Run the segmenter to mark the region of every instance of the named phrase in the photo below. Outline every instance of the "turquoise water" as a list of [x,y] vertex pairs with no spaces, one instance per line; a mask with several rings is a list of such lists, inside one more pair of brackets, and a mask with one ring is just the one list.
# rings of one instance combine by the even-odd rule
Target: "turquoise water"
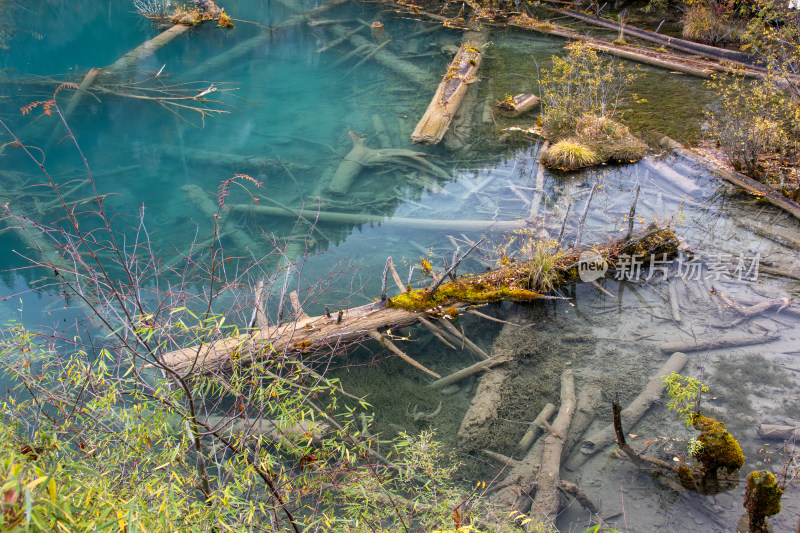
[[[487,242],[461,269],[474,272],[492,265],[503,236],[491,230],[491,222],[528,219],[536,192],[538,139],[505,127],[532,127],[535,117],[507,120],[490,110],[506,93],[537,92],[537,72],[563,45],[562,41],[516,32],[491,33],[480,80],[471,86],[473,127],[464,149],[413,146],[409,138],[462,36],[455,30],[439,29],[407,38],[432,24],[390,14],[373,5],[343,5],[320,16],[351,30],[379,18],[396,39],[384,48],[422,71],[417,83],[373,61],[342,60],[353,48],[346,43],[315,53],[338,35],[328,26],[299,25],[273,34],[243,55],[218,62],[215,57],[316,4],[240,1],[223,6],[239,23],[231,32],[208,25],[188,31],[136,66],[127,83],[150,79],[143,85],[105,85],[111,91],[84,97],[68,121],[94,173],[99,193],[120,234],[132,239],[141,207],[163,264],[180,258],[192,241],[210,237],[214,218],[191,202],[185,191],[195,185],[215,207],[220,184],[241,173],[263,184],[261,189],[242,178],[232,185],[224,204],[274,206],[273,200],[289,207],[421,220],[462,220],[487,222],[482,228],[412,229],[394,224],[320,222],[309,240],[307,227],[293,218],[220,211],[247,239],[222,238],[230,268],[245,269],[255,256],[272,253],[271,239],[303,238],[311,252],[292,282],[302,289],[319,281],[328,289],[309,303],[310,311],[360,304],[378,297],[385,257],[392,256],[402,278],[425,255],[437,266],[486,234]],[[615,299],[584,285],[566,288],[572,302],[485,310],[503,317],[536,322],[530,357],[521,367],[502,419],[493,427],[495,451],[506,452],[543,401],[557,401],[552,375],[571,361],[583,381],[601,384],[607,397],[618,390],[629,401],[662,361],[654,344],[616,344],[607,340],[649,334],[662,341],[712,334],[707,318],[718,311],[694,302],[699,289],[687,285],[683,323],[664,321],[666,284],[628,285],[608,279],[604,283]],[[588,216],[582,242],[598,242],[624,228],[636,185],[641,184],[637,227],[669,217],[694,250],[706,256],[722,253],[758,253],[788,270],[798,268],[796,254],[743,230],[735,221],[794,230],[797,225],[770,208],[718,194],[719,180],[686,160],[671,157],[565,175],[545,172],[541,204],[529,232],[556,237],[569,205],[566,239],[574,240],[578,218],[593,182],[601,183]],[[0,117],[28,145],[47,147],[46,167],[60,185],[85,175],[79,155],[40,107],[23,116],[18,109],[34,101],[49,99],[59,82],[80,80],[89,68],[107,66],[163,29],[131,12],[127,2],[41,2],[9,10],[24,30],[11,35],[3,54]],[[712,501],[687,497],[644,479],[610,459],[601,456],[571,475],[611,514],[619,510],[620,484],[624,485],[630,531],[648,531],[674,523],[716,531],[729,530],[740,510],[742,491]],[[408,422],[409,411],[443,402],[442,415],[433,422],[442,441],[455,446],[458,427],[475,387],[470,382],[449,398],[421,390],[424,377],[395,361],[355,351],[340,363],[340,375],[350,392],[367,395],[376,407],[377,427],[391,435],[394,426],[423,429]],[[735,363],[757,352],[775,366],[774,381],[721,390],[714,405],[741,434],[751,466],[759,466],[761,445],[752,428],[757,421],[792,420],[796,392],[792,361],[790,353],[797,336],[796,320],[783,319],[781,344],[730,352]],[[0,312],[6,317],[45,327],[76,314],[52,293],[30,292],[51,274],[31,268],[13,252],[30,253],[25,242],[7,230],[0,235],[3,258]],[[697,81],[646,68],[649,78],[635,88],[650,103],[634,112],[637,126],[650,115],[665,133],[695,131],[685,94],[701,90]],[[420,151],[448,177],[381,164],[358,173],[348,193],[334,196],[326,191],[332,175],[352,146],[349,131],[357,132],[369,147]],[[64,213],[43,210],[54,195],[35,185],[44,181],[34,164],[7,145],[0,156],[3,203],[35,219],[56,225]],[[225,113],[204,119],[196,112],[129,97],[145,88],[197,93],[214,85],[231,93],[214,93],[221,103],[208,105]],[[473,362],[465,352],[446,350],[422,331],[413,330],[407,352],[442,375]],[[761,278],[752,284],[720,283],[715,288],[743,298],[796,295],[797,282]],[[474,341],[489,351],[501,326],[469,317],[461,323]],[[665,410],[656,406],[637,433],[681,432],[681,426]],[[496,466],[471,453],[464,480],[491,479]],[[578,530],[586,521],[573,503],[558,523],[566,530]],[[695,356],[688,373],[715,367],[722,357]],[[786,497],[782,519],[789,525],[800,501],[795,491]],[[572,348],[561,342],[565,332],[581,331],[591,340]],[[753,414],[731,407],[744,393]],[[261,273],[273,275],[279,259],[272,254]],[[68,201],[87,197],[88,189],[74,190]],[[57,98],[63,109],[73,92],[65,90]],[[748,393],[757,386],[768,391],[765,399]],[[217,154],[241,156],[236,163]],[[251,157],[270,160],[254,166]]]

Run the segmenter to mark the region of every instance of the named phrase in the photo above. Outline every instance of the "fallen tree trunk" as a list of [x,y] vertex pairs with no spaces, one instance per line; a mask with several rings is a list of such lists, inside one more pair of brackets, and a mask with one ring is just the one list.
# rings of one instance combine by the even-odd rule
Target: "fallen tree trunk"
[[659,348],[663,353],[669,353],[677,351],[688,352],[716,349],[729,348],[759,344],[771,342],[780,338],[779,333],[769,333],[761,335],[743,335],[739,334],[722,336],[703,339],[662,344]]
[[[500,484],[502,488],[490,495],[489,501],[501,509],[522,514],[527,513],[533,501],[543,505],[542,511],[550,512],[555,498],[557,513],[558,497],[556,491],[559,479],[561,448],[575,409],[574,378],[570,369],[564,371],[561,378],[561,406],[552,426],[547,426],[548,436],[538,441],[521,461],[510,461],[512,467]],[[554,514],[544,520],[550,524]]]
[[467,91],[469,84],[475,81],[475,74],[480,66],[482,55],[478,47],[483,39],[483,33],[470,31],[465,33],[464,41],[447,70],[422,118],[411,135],[411,139],[415,143],[434,145],[442,140],[458,110]]
[[182,150],[174,146],[158,146],[164,153],[172,157],[180,158],[185,157],[187,162],[198,167],[216,166],[225,167],[233,171],[254,170],[269,170],[275,172],[284,172],[303,171],[311,169],[309,165],[291,163],[269,158],[257,156],[246,156],[228,153],[194,149],[188,149]]
[[221,53],[186,73],[185,78],[191,80],[203,77],[208,72],[215,72],[238,64],[238,59],[249,54],[254,50],[266,45],[278,35],[292,28],[310,21],[315,17],[331,9],[349,2],[349,0],[329,0],[324,3],[303,13],[294,15],[283,22],[270,26],[257,35],[234,46],[225,52]]
[[508,381],[512,376],[511,370],[505,366],[492,368],[482,375],[478,388],[463,419],[458,432],[458,438],[459,446],[468,450],[479,449],[487,444],[486,434],[490,432],[490,425],[498,419],[498,410],[502,404],[501,399]]
[[[688,357],[685,353],[677,352],[672,355],[649,381],[643,390],[621,414],[625,427],[632,428],[651,406],[656,401],[661,397],[664,386],[663,381],[664,377],[674,372],[680,372],[688,361]],[[607,426],[584,439],[577,453],[572,455],[567,465],[568,469],[574,471],[581,466],[593,455],[613,442],[615,437],[615,431],[613,424]]]
[[721,60],[735,62],[749,68],[756,67],[761,63],[757,56],[734,50],[730,50],[686,40],[641,29],[627,24],[623,24],[584,13],[568,9],[553,9],[558,12],[583,21],[606,28],[622,31],[637,38],[659,44],[687,53],[706,56]]
[[[372,56],[377,62],[418,85],[424,86],[429,82],[430,78],[428,74],[413,63],[402,59],[398,57],[393,53],[380,45],[374,43],[363,36],[356,33],[351,33],[347,38],[354,47],[365,47],[365,49],[373,49],[374,52]],[[331,31],[339,37],[347,34],[349,30],[342,26],[335,25],[331,27]]]
[[429,385],[428,387],[432,389],[440,389],[479,373],[512,360],[507,354],[498,354],[454,373],[437,380]]
[[563,448],[576,407],[576,401],[573,372],[568,368],[561,376],[561,403],[558,414],[551,427],[546,427],[547,435],[544,440],[544,446],[541,465],[536,477],[535,496],[532,503],[530,516],[534,521],[547,524],[555,522],[560,506],[560,502],[558,490],[560,478],[561,458]]
[[[267,354],[302,354],[317,350],[331,351],[358,340],[369,338],[375,330],[417,323],[420,317],[430,317],[429,312],[440,313],[446,308],[506,300],[528,302],[538,299],[542,295],[526,288],[530,266],[523,261],[477,275],[459,276],[455,282],[442,283],[434,294],[428,289],[411,290],[388,300],[340,311],[339,316],[302,317],[295,321],[225,338],[199,346],[192,346],[158,355],[158,362],[179,372],[209,373],[231,368]],[[615,263],[620,254],[629,254],[635,248],[646,263],[652,255],[661,259],[663,253],[674,254],[677,249],[677,239],[670,230],[657,229],[639,233],[629,240],[613,240],[597,247],[610,263]],[[560,283],[570,283],[578,278],[578,258],[585,248],[564,251],[556,267],[562,271]]]
[[235,204],[228,207],[233,212],[242,212],[266,216],[293,217],[301,217],[312,221],[357,225],[364,224],[374,224],[432,231],[451,231],[478,232],[491,230],[505,232],[528,227],[528,220],[499,221],[420,219],[397,217],[389,218],[379,215],[354,214],[337,212],[293,209],[289,211],[281,208],[257,205]]
[[761,424],[758,430],[759,437],[765,438],[783,440],[795,439],[795,438],[800,437],[800,426],[781,425]]
[[130,70],[147,58],[151,56],[159,49],[175,38],[189,30],[191,26],[177,24],[135,48],[124,55],[114,63],[106,67],[99,73],[98,78],[106,83],[118,77],[125,72]]
[[287,425],[283,422],[266,418],[248,419],[237,417],[208,416],[207,425],[235,436],[240,435],[259,435],[276,442],[280,442],[290,448],[298,448],[310,443],[316,446],[322,446],[322,440],[330,431],[330,426],[324,423],[305,420]]
[[750,194],[764,199],[778,207],[785,210],[800,220],[800,205],[779,193],[774,189],[738,172],[723,168],[702,155],[687,148],[678,142],[664,135],[659,142],[663,147],[668,148],[695,162],[719,176],[723,179],[743,189]]
[[426,160],[426,153],[403,149],[373,149],[366,146],[363,138],[353,131],[348,131],[349,135],[353,143],[352,149],[345,157],[337,169],[328,187],[329,192],[341,194],[346,193],[355,177],[365,168],[378,166],[382,167],[393,164],[404,166],[413,169],[432,174],[442,179],[446,179],[450,176],[447,172]]

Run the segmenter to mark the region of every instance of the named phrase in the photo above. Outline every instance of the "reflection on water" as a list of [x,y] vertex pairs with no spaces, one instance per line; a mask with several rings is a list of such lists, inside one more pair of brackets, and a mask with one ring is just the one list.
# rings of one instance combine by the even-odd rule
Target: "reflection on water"
[[[650,157],[637,164],[599,168],[565,176],[545,172],[542,188],[537,183],[537,140],[503,128],[533,125],[534,117],[512,120],[494,115],[490,107],[507,93],[536,92],[539,69],[564,43],[518,32],[494,33],[466,114],[470,127],[459,143],[430,148],[410,145],[410,135],[462,36],[421,21],[397,19],[370,6],[345,5],[323,16],[339,23],[285,27],[240,56],[220,63],[217,55],[261,34],[260,26],[242,22],[230,33],[210,26],[192,29],[139,65],[138,76],[147,78],[165,67],[153,86],[190,82],[238,88],[234,95],[220,95],[222,115],[201,123],[199,113],[185,109],[176,114],[155,103],[107,94],[85,97],[69,120],[94,172],[110,213],[135,213],[145,205],[145,218],[168,263],[195,235],[201,240],[210,235],[212,220],[187,191],[205,195],[213,204],[220,182],[242,172],[263,183],[264,189],[232,189],[225,204],[307,207],[327,211],[433,221],[452,220],[486,222],[482,226],[425,231],[394,224],[321,222],[314,233],[291,217],[231,212],[225,214],[253,245],[250,250],[235,249],[243,240],[224,241],[230,256],[245,258],[269,250],[263,235],[313,237],[313,253],[303,267],[304,280],[328,279],[333,264],[354,265],[327,292],[332,307],[362,303],[378,295],[384,260],[391,255],[402,276],[425,255],[436,265],[486,234],[485,251],[465,261],[461,271],[477,271],[492,265],[491,248],[505,240],[490,223],[532,218],[531,233],[556,239],[566,215],[565,242],[574,241],[579,217],[593,184],[598,183],[581,242],[598,242],[624,231],[636,188],[641,187],[636,208],[637,228],[669,219],[705,267],[722,258],[734,268],[738,257],[757,257],[771,271],[798,272],[797,252],[746,230],[753,225],[778,231],[796,231],[796,224],[771,208],[718,194],[719,181],[690,162],[676,157]],[[557,376],[568,364],[575,370],[579,387],[597,387],[603,395],[595,426],[607,424],[607,401],[618,392],[624,404],[632,399],[665,359],[658,346],[669,341],[714,338],[734,319],[715,294],[721,292],[745,304],[761,299],[797,295],[797,280],[759,274],[755,281],[683,279],[673,264],[672,280],[617,280],[610,274],[603,282],[608,295],[587,284],[562,289],[571,299],[527,307],[505,306],[485,311],[532,327],[514,335],[499,324],[468,316],[459,323],[474,341],[488,351],[497,337],[510,334],[521,355],[496,420],[486,427],[483,444],[499,453],[514,454],[513,447],[543,403],[558,401]],[[31,20],[33,32],[16,35],[4,60],[0,115],[29,144],[48,145],[55,117],[19,114],[17,110],[32,101],[47,99],[64,75],[53,83],[34,77],[76,72],[111,63],[158,30],[129,12],[126,3],[40,3],[15,16]],[[797,315],[787,312],[746,322],[751,332],[778,331],[781,340],[766,345],[692,354],[685,373],[706,376],[713,390],[704,403],[742,440],[749,468],[764,467],[763,445],[755,436],[756,424],[797,421]],[[709,498],[678,492],[601,453],[566,477],[579,483],[619,528],[624,507],[628,531],[677,530],[730,531],[740,514],[743,489]],[[476,387],[474,379],[444,395],[424,390],[425,377],[392,358],[377,361],[355,350],[342,364],[341,377],[351,392],[366,395],[375,407],[375,429],[387,433],[425,428],[427,422],[414,414],[442,409],[432,422],[442,440],[456,447],[458,427]],[[648,69],[649,78],[635,89],[648,102],[630,114],[637,125],[656,115],[660,123],[648,126],[683,138],[694,136],[698,108],[687,105],[684,93],[700,91],[697,81]],[[418,150],[449,177],[390,163],[361,169],[347,194],[331,195],[325,189],[353,145],[351,130],[363,138],[367,147]],[[7,147],[1,154],[3,203],[51,223],[57,219],[53,195],[33,186],[43,180],[20,155]],[[354,49],[347,41],[316,53],[344,31],[369,32],[359,25],[381,17],[392,40],[384,49],[415,66],[427,78],[419,84],[361,56],[346,57]],[[443,376],[474,362],[464,351],[448,349],[423,332],[414,330],[407,352]],[[224,6],[236,18],[269,26],[313,6],[238,0]],[[685,439],[692,435],[660,404],[633,429],[641,442],[667,436]],[[32,324],[47,322],[40,310],[55,310],[48,297],[27,293],[2,303],[2,314]],[[46,164],[60,184],[82,176],[81,161],[68,142],[51,142]],[[5,253],[2,297],[24,291],[41,273],[9,270],[25,264],[16,254]],[[466,456],[464,480],[491,479],[497,467],[476,451]],[[568,531],[585,524],[585,512],[572,503],[558,521]],[[789,523],[800,498],[789,491],[777,528]],[[25,251],[24,244],[8,231],[0,235],[3,249]],[[661,446],[667,456],[684,444],[664,439]],[[90,193],[75,184],[68,199],[79,200]],[[676,322],[670,300],[678,299],[681,318]]]

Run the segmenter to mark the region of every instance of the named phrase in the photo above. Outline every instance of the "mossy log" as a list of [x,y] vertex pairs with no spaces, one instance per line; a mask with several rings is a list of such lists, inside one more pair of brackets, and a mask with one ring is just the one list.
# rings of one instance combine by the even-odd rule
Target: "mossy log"
[[[250,360],[273,353],[299,355],[315,351],[325,351],[373,336],[373,332],[417,323],[419,319],[442,313],[443,309],[505,300],[527,302],[538,300],[542,296],[527,286],[530,266],[523,261],[481,274],[459,276],[456,281],[441,284],[433,294],[427,289],[410,290],[393,298],[342,311],[338,316],[304,316],[295,321],[272,327],[261,328],[247,333],[218,340],[202,346],[193,346],[168,352],[159,356],[159,362],[182,373],[191,369],[198,374],[228,369],[237,364],[247,364]],[[677,251],[677,238],[671,230],[653,229],[639,233],[629,240],[614,240],[595,247],[613,264],[621,254],[641,253],[646,263],[651,256],[672,255]],[[571,283],[578,279],[578,257],[586,248],[565,250],[558,262],[559,275],[558,284]]]
[[777,207],[781,208],[800,220],[800,204],[782,195],[774,189],[738,172],[726,169],[721,167],[707,158],[687,148],[675,140],[665,136],[660,139],[661,146],[668,148],[708,169],[725,180],[743,189],[753,196],[764,199]]
[[440,178],[445,179],[449,177],[448,173],[425,159],[425,153],[404,149],[373,149],[366,146],[363,138],[353,131],[349,131],[349,135],[353,143],[353,147],[336,170],[328,188],[330,192],[341,194],[346,193],[355,178],[364,168],[391,165],[398,165],[432,174]]
[[[685,353],[677,352],[670,357],[650,380],[642,391],[620,415],[626,428],[633,428],[640,418],[645,414],[652,404],[660,398],[664,389],[663,378],[673,372],[680,372],[688,361],[688,357]],[[568,469],[574,471],[586,462],[589,458],[602,449],[614,442],[615,430],[613,424],[605,427],[593,433],[583,440],[579,449],[570,458],[567,464]]]
[[482,33],[469,31],[465,33],[464,41],[449,66],[432,99],[423,116],[410,136],[414,143],[433,145],[437,144],[442,140],[458,110],[467,91],[469,84],[475,81],[475,75],[480,66],[482,55],[479,47],[483,38]]

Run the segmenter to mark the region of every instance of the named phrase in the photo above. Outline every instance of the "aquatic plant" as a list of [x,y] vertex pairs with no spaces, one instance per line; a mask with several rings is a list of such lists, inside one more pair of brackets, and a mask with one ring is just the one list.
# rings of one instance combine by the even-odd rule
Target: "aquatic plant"
[[599,164],[604,161],[597,152],[579,140],[574,138],[569,138],[558,142],[551,146],[545,153],[542,158],[542,163],[549,168],[554,168],[565,171],[569,171]]
[[134,10],[140,15],[150,18],[163,19],[168,17],[172,3],[171,0],[132,0]]

